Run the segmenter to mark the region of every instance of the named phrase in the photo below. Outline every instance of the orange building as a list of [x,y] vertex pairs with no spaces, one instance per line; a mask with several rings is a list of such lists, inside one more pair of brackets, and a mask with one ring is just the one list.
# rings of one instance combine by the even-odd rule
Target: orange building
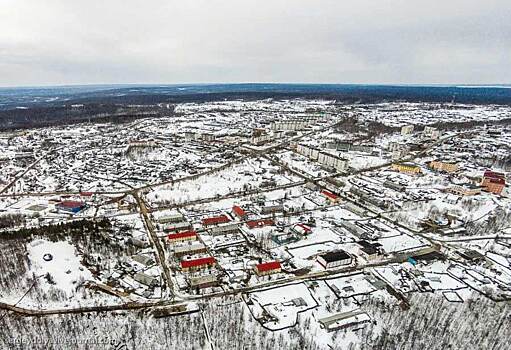
[[481,186],[487,191],[499,195],[501,195],[504,189],[506,184],[504,174],[487,170],[484,174],[482,179]]

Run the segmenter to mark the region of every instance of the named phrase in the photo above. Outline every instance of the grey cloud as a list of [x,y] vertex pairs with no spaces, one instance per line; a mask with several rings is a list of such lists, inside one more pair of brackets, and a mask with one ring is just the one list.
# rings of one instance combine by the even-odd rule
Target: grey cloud
[[238,0],[176,0],[128,1],[0,0],[0,86],[99,83],[258,82],[398,83],[511,83],[511,5],[509,1],[452,0],[448,1],[394,0],[317,0],[272,1]]

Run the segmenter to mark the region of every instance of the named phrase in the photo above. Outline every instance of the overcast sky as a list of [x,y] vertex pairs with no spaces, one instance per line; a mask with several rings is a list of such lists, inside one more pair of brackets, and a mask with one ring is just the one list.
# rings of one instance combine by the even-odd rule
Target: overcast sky
[[435,83],[439,84],[456,83],[476,84],[511,83],[511,0],[207,0],[0,0],[0,86],[18,86],[106,83],[283,82],[366,83],[410,84]]

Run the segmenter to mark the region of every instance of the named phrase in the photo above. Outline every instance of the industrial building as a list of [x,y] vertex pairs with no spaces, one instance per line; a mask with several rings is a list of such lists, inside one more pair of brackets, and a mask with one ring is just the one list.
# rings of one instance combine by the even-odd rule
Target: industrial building
[[57,204],[56,204],[55,208],[59,211],[75,214],[86,208],[86,204],[82,202],[78,201],[63,201]]
[[328,252],[318,256],[317,259],[318,263],[326,269],[329,268],[333,268],[343,266],[350,265],[352,261],[352,256],[342,250]]

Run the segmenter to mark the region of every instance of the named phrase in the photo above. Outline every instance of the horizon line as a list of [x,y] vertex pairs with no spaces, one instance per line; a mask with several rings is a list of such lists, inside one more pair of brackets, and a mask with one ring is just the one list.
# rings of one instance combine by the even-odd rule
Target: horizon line
[[308,85],[312,86],[317,85],[344,86],[367,86],[412,87],[457,87],[490,88],[511,87],[511,83],[475,83],[471,84],[459,83],[375,83],[332,83],[310,82],[204,82],[200,83],[87,83],[81,84],[79,83],[47,85],[20,85],[16,86],[8,85],[0,85],[0,89],[8,90],[11,89],[34,89],[57,88],[103,87],[135,87],[139,86],[144,87],[179,87],[227,85]]

